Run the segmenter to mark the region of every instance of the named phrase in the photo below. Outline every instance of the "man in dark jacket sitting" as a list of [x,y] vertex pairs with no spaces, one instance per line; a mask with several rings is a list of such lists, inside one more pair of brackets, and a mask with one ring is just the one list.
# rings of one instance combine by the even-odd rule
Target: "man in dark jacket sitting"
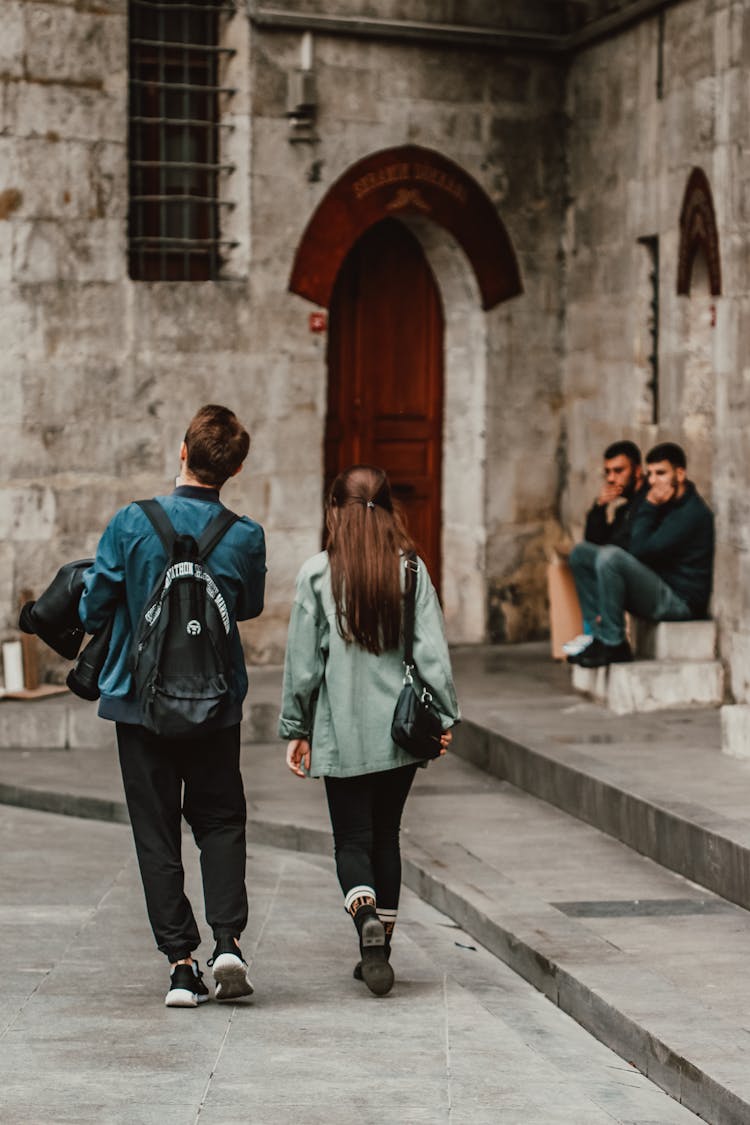
[[[612,443],[605,449],[603,456],[603,479],[598,496],[587,514],[584,533],[584,541],[575,548],[578,569],[585,572],[592,566],[599,547],[611,544],[628,549],[633,516],[644,497],[648,486],[644,480],[640,448],[633,442],[623,438]],[[573,638],[562,646],[563,653],[578,655],[594,640],[591,630],[593,622],[583,614],[586,632]]]
[[584,541],[598,546],[610,544],[628,548],[632,519],[647,489],[643,475],[641,451],[633,441],[619,440],[608,446],[603,455],[603,482],[597,499],[587,514],[584,535]]
[[569,558],[585,619],[593,621],[594,641],[585,651],[569,657],[570,662],[586,667],[597,667],[633,659],[625,634],[624,611],[652,621],[689,620],[706,616],[711,593],[714,543],[714,525],[712,513],[687,477],[685,453],[680,446],[669,442],[656,445],[646,456],[648,491],[632,516],[628,549],[609,544],[594,551],[574,549]]

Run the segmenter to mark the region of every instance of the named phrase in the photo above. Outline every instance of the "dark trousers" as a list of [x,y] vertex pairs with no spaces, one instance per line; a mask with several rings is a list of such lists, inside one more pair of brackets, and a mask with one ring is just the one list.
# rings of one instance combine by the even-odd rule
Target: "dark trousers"
[[245,884],[246,846],[245,834],[246,806],[239,764],[240,724],[191,739],[164,739],[136,725],[116,723],[121,770],[150,923],[159,949],[173,962],[188,957],[201,941],[193,910],[184,890],[184,872],[181,855],[181,818],[183,814],[199,847],[206,917],[215,937],[224,934],[239,936],[246,925],[248,908]]
[[378,907],[395,911],[398,905],[401,881],[401,861],[399,839],[401,816],[417,767],[417,763],[390,770],[347,778],[325,777],[325,787],[334,838],[337,873],[345,897],[354,887],[367,886],[374,888]]

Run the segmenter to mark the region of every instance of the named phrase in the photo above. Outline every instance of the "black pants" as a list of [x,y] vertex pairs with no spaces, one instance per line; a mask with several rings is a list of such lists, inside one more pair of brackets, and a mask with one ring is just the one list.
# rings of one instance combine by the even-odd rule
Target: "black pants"
[[378,907],[395,911],[398,905],[401,881],[401,860],[399,842],[401,816],[417,767],[417,763],[390,770],[347,778],[325,777],[326,794],[333,831],[338,878],[345,896],[355,887],[366,886],[374,889]]
[[240,724],[191,739],[164,739],[139,726],[117,723],[116,729],[122,775],[150,922],[159,949],[173,962],[189,956],[200,943],[200,935],[190,903],[184,891],[184,872],[181,856],[181,815],[191,827],[200,855],[206,918],[216,938],[222,933],[238,937],[246,925],[248,908],[245,884],[246,850],[246,806],[239,764]]

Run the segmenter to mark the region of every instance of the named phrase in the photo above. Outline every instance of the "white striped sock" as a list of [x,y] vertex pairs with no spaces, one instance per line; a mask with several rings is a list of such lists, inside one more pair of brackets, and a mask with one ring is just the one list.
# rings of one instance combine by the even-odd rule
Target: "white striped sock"
[[349,912],[353,902],[359,898],[368,898],[375,902],[375,892],[372,887],[365,885],[358,885],[350,890],[345,897],[345,909]]

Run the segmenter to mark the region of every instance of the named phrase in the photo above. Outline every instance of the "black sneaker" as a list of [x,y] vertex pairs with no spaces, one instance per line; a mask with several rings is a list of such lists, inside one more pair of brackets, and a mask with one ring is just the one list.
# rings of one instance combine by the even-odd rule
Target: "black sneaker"
[[248,974],[248,967],[234,938],[228,935],[222,935],[217,938],[214,953],[207,963],[212,969],[215,985],[215,999],[220,1000],[229,1000],[251,995],[254,990]]
[[629,662],[633,659],[631,650],[627,640],[615,645],[608,645],[596,638],[593,643],[574,661],[583,668],[596,668],[606,666],[613,663]]
[[170,974],[170,988],[165,997],[165,1005],[170,1007],[193,1008],[209,1000],[209,991],[203,980],[197,962],[190,964],[176,964]]

